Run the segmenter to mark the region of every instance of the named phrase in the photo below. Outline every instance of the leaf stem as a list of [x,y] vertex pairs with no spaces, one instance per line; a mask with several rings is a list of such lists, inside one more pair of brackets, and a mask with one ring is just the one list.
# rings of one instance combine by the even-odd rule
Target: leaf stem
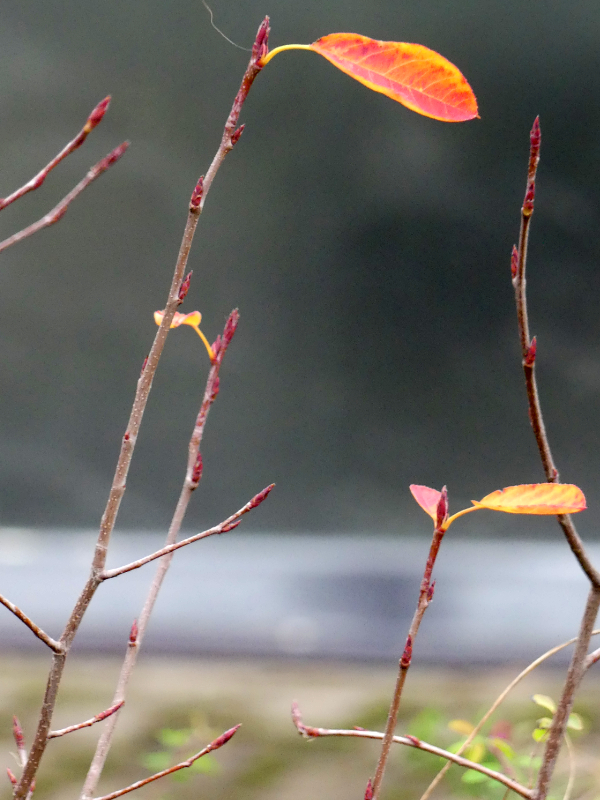
[[292,44],[283,45],[273,49],[269,52],[261,59],[259,63],[262,68],[277,54],[284,51],[291,50],[313,50],[312,45]]

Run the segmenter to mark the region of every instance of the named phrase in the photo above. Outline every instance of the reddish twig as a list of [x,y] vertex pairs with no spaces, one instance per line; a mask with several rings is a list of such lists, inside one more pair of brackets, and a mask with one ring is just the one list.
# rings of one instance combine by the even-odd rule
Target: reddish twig
[[187,760],[139,781],[129,786],[96,799],[99,800],[113,800],[159,779],[182,769],[190,767],[195,761],[213,751],[220,748],[229,741],[242,724],[239,724],[224,733],[202,750]]
[[17,606],[0,594],[0,604],[4,605],[9,610],[19,619],[42,641],[51,649],[57,653],[62,652],[62,645],[47,634],[38,626]]
[[394,736],[402,693],[409,668],[411,663],[413,646],[424,614],[433,597],[435,584],[431,579],[434,566],[445,531],[444,524],[447,520],[448,514],[448,497],[446,487],[444,487],[437,508],[437,517],[432,540],[420,588],[417,606],[407,637],[404,651],[399,663],[399,669],[393,696],[389,711],[381,752],[372,786],[373,800],[377,800]]
[[124,700],[113,705],[107,709],[101,712],[92,718],[85,721],[60,730],[52,731],[48,734],[48,739],[57,738],[93,725],[106,719],[117,712],[124,704]]
[[[397,736],[392,736],[392,742],[415,748],[443,758],[459,766],[477,771],[504,785],[528,800],[532,800],[533,793],[510,777],[460,756],[444,750],[421,740],[413,736]],[[306,738],[313,738],[334,736],[339,737],[351,737],[383,740],[385,733],[360,729],[335,729],[317,728],[305,725],[302,720],[298,706],[295,702],[292,707],[292,716],[294,723],[300,734]],[[370,798],[374,797],[374,785],[370,785]]]
[[25,195],[41,186],[50,172],[63,160],[81,146],[89,134],[102,120],[108,108],[111,99],[109,95],[95,107],[89,116],[84,126],[74,139],[65,146],[46,166],[29,181],[20,188],[4,199],[0,199],[0,211]]
[[54,224],[62,219],[73,200],[80,194],[95,180],[122,156],[128,147],[128,142],[124,142],[91,168],[83,179],[49,212],[39,220],[9,237],[0,243],[0,253],[41,230]]
[[[546,477],[549,482],[559,482],[559,474],[555,465],[544,424],[535,372],[537,341],[530,338],[526,291],[526,271],[529,230],[535,202],[536,173],[540,155],[541,137],[539,118],[535,119],[530,135],[530,152],[526,191],[521,213],[521,223],[518,250],[513,248],[511,270],[517,310],[517,316],[530,419]],[[557,518],[571,549],[581,568],[590,581],[591,587],[576,644],[561,697],[549,732],[534,794],[537,800],[545,800],[557,758],[564,736],[575,694],[585,670],[585,665],[594,623],[600,606],[600,574],[593,565],[569,515],[558,515]]]
[[[534,211],[536,172],[540,157],[541,135],[539,118],[536,118],[530,136],[530,154],[526,192],[522,208],[518,250],[514,247],[511,259],[511,270],[517,310],[517,316],[530,418],[546,477],[548,482],[559,482],[559,473],[555,465],[547,435],[540,403],[535,370],[537,347],[537,339],[530,339],[526,291],[526,272],[530,223]],[[600,589],[600,574],[592,564],[570,516],[558,514],[557,518],[574,555],[593,586]]]
[[101,576],[101,580],[107,580],[139,568],[150,562],[162,557],[173,553],[179,549],[200,540],[216,534],[220,534],[230,531],[239,525],[242,517],[251,510],[255,508],[263,502],[276,484],[270,484],[236,512],[218,525],[173,544],[168,545],[149,555],[121,567],[104,571]]

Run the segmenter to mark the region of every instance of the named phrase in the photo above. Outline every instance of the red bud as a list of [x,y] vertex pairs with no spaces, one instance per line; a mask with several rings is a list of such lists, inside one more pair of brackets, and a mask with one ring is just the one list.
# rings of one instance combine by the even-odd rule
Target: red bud
[[194,271],[190,271],[187,275],[182,282],[179,290],[178,299],[180,303],[184,300],[189,290],[192,275]]
[[199,207],[201,203],[203,195],[203,188],[204,176],[201,176],[198,181],[195,187],[191,197],[190,204],[190,209],[195,209]]
[[85,127],[88,132],[94,129],[102,120],[109,106],[111,100],[111,96],[108,96],[103,100],[94,108],[89,117]]
[[241,723],[235,726],[224,733],[215,740],[212,744],[215,750],[225,744],[234,736],[237,731],[241,726]]
[[519,254],[517,249],[514,244],[511,255],[511,276],[514,282],[518,276],[519,266]]
[[129,142],[125,141],[108,154],[108,155],[97,164],[96,169],[98,173],[105,171],[123,156],[129,146]]
[[25,750],[25,744],[23,732],[22,728],[18,719],[16,716],[13,716],[13,723],[12,730],[14,739],[18,750]]
[[406,669],[409,667],[412,659],[412,636],[408,634],[405,647],[400,663],[401,668]]
[[143,375],[144,372],[148,362],[148,356],[146,356],[146,358],[144,360],[141,371],[140,376]]
[[252,50],[252,60],[256,62],[260,60],[268,51],[268,38],[270,30],[270,21],[267,15],[259,27]]
[[191,486],[192,490],[197,487],[201,479],[203,468],[203,462],[201,453],[198,453],[194,467],[192,473],[191,482]]
[[242,124],[239,128],[232,133],[230,141],[232,147],[236,145],[240,138],[242,134],[246,124]]
[[448,517],[448,494],[446,486],[444,486],[441,491],[441,495],[437,505],[436,518],[436,530],[440,530]]
[[527,351],[526,355],[524,359],[524,366],[531,367],[534,365],[536,357],[537,345],[537,341],[535,336],[534,336]]
[[369,779],[367,785],[365,793],[365,800],[372,800],[373,796],[373,788],[371,779]]
[[271,484],[264,489],[255,496],[249,503],[249,508],[252,509],[256,507],[262,503],[266,498],[275,486],[275,484]]
[[129,637],[129,644],[134,645],[137,641],[138,634],[139,632],[136,618],[134,620],[131,629]]
[[18,782],[16,777],[9,767],[8,769],[7,767],[7,774],[10,781],[13,786],[16,786]]

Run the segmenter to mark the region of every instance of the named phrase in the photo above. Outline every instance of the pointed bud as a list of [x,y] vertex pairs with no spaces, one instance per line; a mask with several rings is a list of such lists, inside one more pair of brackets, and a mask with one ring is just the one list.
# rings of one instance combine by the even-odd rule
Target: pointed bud
[[25,749],[25,744],[23,732],[22,728],[18,719],[16,716],[13,716],[13,723],[12,730],[14,739],[18,750],[23,752]]
[[412,658],[412,636],[408,635],[404,651],[402,657],[400,661],[400,665],[402,669],[407,669],[410,665]]
[[140,377],[142,376],[144,372],[148,362],[148,356],[146,356],[143,363],[141,370]]
[[241,727],[241,723],[235,726],[224,733],[220,736],[212,743],[212,748],[216,749],[222,746],[228,742],[235,734],[240,727]]
[[221,336],[217,334],[217,337],[213,344],[212,343],[211,348],[213,352],[214,358],[216,359],[218,355],[221,348]]
[[412,744],[416,746],[417,747],[419,747],[421,743],[419,739],[416,737],[411,735],[405,734],[404,738],[405,738],[412,742]]
[[16,786],[18,782],[16,777],[9,767],[8,769],[7,767],[7,774],[10,781],[13,786]]
[[373,796],[373,787],[371,779],[369,778],[366,789],[365,794],[365,800],[372,800]]
[[98,104],[91,113],[84,128],[87,134],[92,131],[102,120],[107,110],[111,100],[111,96],[108,96]]
[[129,644],[132,645],[136,644],[139,632],[137,623],[137,619],[134,619],[130,632],[129,639]]
[[96,165],[95,170],[99,174],[105,171],[123,156],[129,146],[129,142],[127,140],[118,146]]
[[231,147],[235,146],[239,140],[242,134],[246,124],[242,124],[241,126],[232,133],[230,141],[231,143]]
[[240,316],[238,309],[234,309],[229,316],[226,323],[223,334],[223,342],[225,346],[229,345],[234,335],[238,325]]
[[249,510],[254,508],[261,504],[266,498],[270,493],[275,486],[275,484],[271,484],[264,489],[255,496],[248,504]]
[[517,249],[514,244],[511,255],[511,276],[514,284],[518,276],[519,270],[519,254]]
[[448,493],[445,485],[442,489],[440,498],[438,502],[436,513],[436,530],[442,530],[444,525],[448,518]]
[[204,176],[201,176],[198,181],[195,187],[190,200],[190,209],[197,209],[200,205],[202,200],[203,194],[203,188]]
[[235,529],[236,528],[240,525],[242,520],[238,519],[230,523],[226,524],[221,528],[220,533],[230,532],[230,531]]
[[528,169],[528,176],[526,194],[522,210],[523,216],[531,216],[534,210],[536,173],[540,157],[541,133],[539,122],[539,117],[536,117],[530,135],[530,155]]
[[260,58],[264,57],[268,51],[268,39],[270,31],[270,21],[267,15],[259,27],[252,50],[252,59],[255,63],[260,60]]
[[189,290],[192,275],[194,271],[190,271],[184,279],[181,284],[179,291],[178,297],[179,303],[182,303],[186,296]]
[[198,453],[194,467],[192,472],[191,481],[191,489],[194,490],[198,485],[201,479],[203,468],[203,462],[201,453]]
[[534,336],[527,351],[526,355],[524,359],[524,366],[528,367],[532,367],[535,363],[537,347],[537,341],[535,336]]

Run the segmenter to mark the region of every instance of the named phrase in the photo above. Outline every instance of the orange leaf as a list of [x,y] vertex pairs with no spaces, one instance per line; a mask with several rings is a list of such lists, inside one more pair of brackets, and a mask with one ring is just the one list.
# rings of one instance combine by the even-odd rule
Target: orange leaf
[[586,501],[582,492],[577,486],[570,484],[543,483],[539,484],[528,484],[513,486],[493,492],[485,497],[480,501],[472,501],[474,506],[509,513],[547,515],[575,513],[586,509]]
[[414,484],[409,487],[413,496],[416,501],[435,522],[437,519],[437,507],[441,496],[441,492],[423,485],[414,485]]
[[435,119],[450,122],[466,121],[478,116],[476,98],[468,83],[457,67],[436,52],[418,44],[378,41],[358,34],[346,33],[335,33],[319,39],[308,47],[327,59],[341,70],[373,90],[384,94],[416,112]]
[[[199,311],[195,311],[185,315],[178,312],[175,312],[172,322],[170,326],[172,328],[178,327],[183,324],[187,324],[197,328],[201,321],[201,315]],[[154,311],[154,318],[157,325],[161,324],[164,315],[164,311]]]

